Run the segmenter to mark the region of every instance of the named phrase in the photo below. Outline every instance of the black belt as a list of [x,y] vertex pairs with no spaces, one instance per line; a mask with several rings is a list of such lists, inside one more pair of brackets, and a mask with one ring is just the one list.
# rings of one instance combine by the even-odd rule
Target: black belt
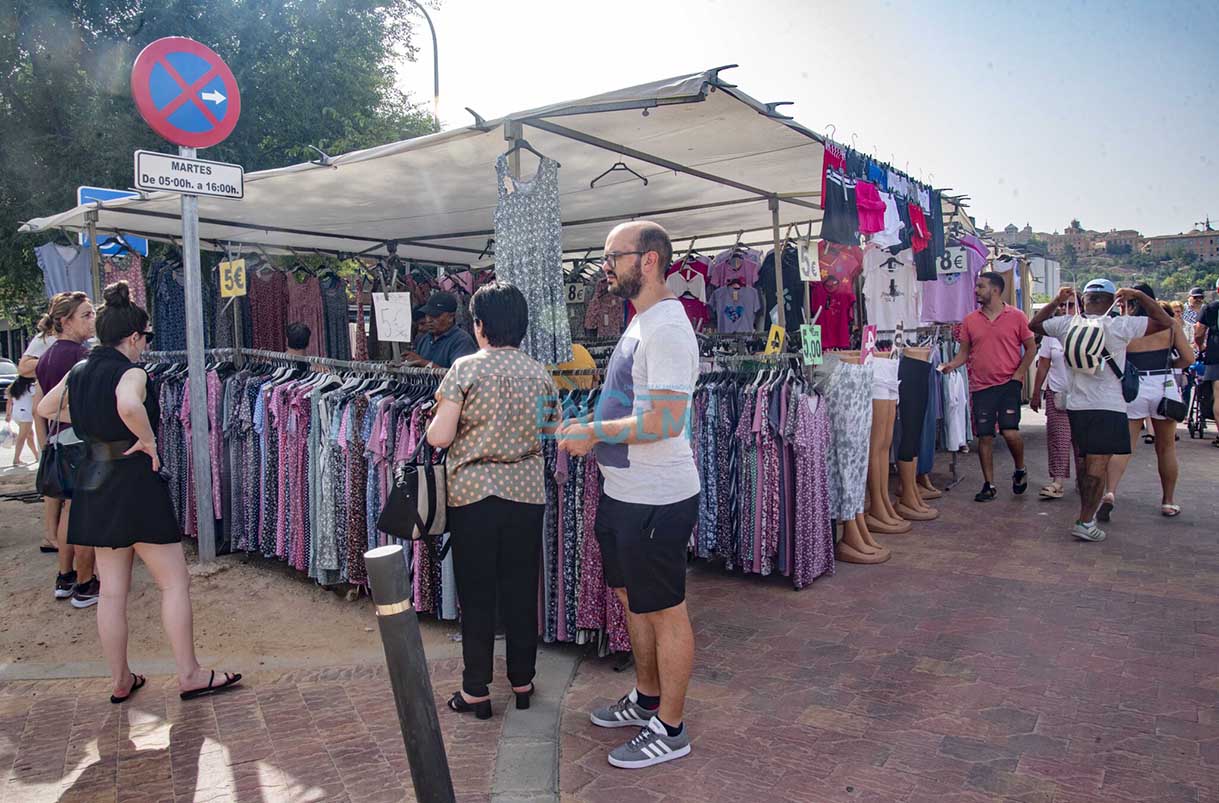
[[1137,372],[1143,376],[1168,375],[1175,373],[1173,369],[1157,369],[1146,371],[1141,370]]
[[89,458],[97,462],[111,462],[125,459],[135,456],[124,454],[137,442],[133,441],[116,441],[112,442],[96,441],[89,441]]

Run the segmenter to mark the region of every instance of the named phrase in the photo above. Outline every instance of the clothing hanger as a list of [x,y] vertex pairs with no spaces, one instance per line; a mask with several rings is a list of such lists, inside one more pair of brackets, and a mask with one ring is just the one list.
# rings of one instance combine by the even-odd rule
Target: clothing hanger
[[619,161],[613,164],[609,169],[590,181],[590,189],[595,187],[597,183],[611,173],[618,172],[626,172],[642,181],[645,186],[649,185],[648,179],[632,169],[623,162]]
[[555,161],[556,167],[562,167],[561,163],[546,156],[531,146],[528,141],[522,138],[513,139],[512,145],[501,156],[506,157],[519,150],[526,150],[534,154],[540,159]]

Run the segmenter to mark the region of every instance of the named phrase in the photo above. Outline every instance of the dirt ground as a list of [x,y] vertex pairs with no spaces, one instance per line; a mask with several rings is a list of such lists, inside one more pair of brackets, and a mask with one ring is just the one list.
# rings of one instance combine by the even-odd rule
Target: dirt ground
[[[354,603],[274,561],[237,555],[221,556],[212,569],[203,570],[195,564],[194,544],[187,538],[186,547],[193,574],[192,591],[197,649],[202,661],[217,660],[246,671],[383,662],[384,656],[370,599],[364,596]],[[0,674],[15,677],[38,678],[40,671],[58,665],[62,674],[104,674],[93,609],[76,610],[51,595],[57,556],[40,553],[43,504],[0,500]],[[169,667],[172,656],[160,626],[159,594],[149,574],[137,560],[129,606],[129,654],[133,662],[151,661]],[[440,660],[458,655],[460,645],[451,639],[457,625],[420,617],[427,657]],[[34,487],[31,471],[8,469],[0,472],[0,494]],[[0,466],[11,463],[11,450],[1,450]]]

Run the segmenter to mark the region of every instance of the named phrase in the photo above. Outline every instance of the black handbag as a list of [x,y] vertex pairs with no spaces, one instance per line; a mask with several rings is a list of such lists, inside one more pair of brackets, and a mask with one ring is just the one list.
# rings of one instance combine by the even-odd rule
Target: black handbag
[[65,394],[61,395],[60,403],[54,423],[58,428],[52,440],[48,441],[41,455],[35,481],[36,490],[43,496],[63,500],[70,500],[76,485],[76,475],[87,454],[87,447],[85,443],[60,444],[60,436],[65,425],[57,420],[62,412]]
[[1113,357],[1107,349],[1102,349],[1102,357],[1117,377],[1121,385],[1124,400],[1128,403],[1133,401],[1139,396],[1140,382],[1138,370],[1127,361],[1124,371],[1117,366]]
[[377,529],[404,540],[418,540],[425,537],[443,535],[447,530],[447,489],[444,463],[417,462],[427,438],[421,438],[419,445],[406,463],[395,471],[393,483],[377,521]]
[[[1189,410],[1183,401],[1171,399],[1165,396],[1160,400],[1157,409],[1157,414],[1165,418],[1173,420],[1179,423],[1183,422],[1186,418]],[[1172,350],[1170,350],[1167,367],[1170,372],[1173,363]],[[1171,377],[1171,373],[1165,375]]]

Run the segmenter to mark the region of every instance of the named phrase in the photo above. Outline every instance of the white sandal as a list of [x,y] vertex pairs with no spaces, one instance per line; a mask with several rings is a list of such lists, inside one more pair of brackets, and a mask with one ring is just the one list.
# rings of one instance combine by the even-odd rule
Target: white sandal
[[1043,487],[1040,491],[1040,497],[1044,499],[1061,499],[1065,495],[1065,491],[1061,483],[1055,482]]

